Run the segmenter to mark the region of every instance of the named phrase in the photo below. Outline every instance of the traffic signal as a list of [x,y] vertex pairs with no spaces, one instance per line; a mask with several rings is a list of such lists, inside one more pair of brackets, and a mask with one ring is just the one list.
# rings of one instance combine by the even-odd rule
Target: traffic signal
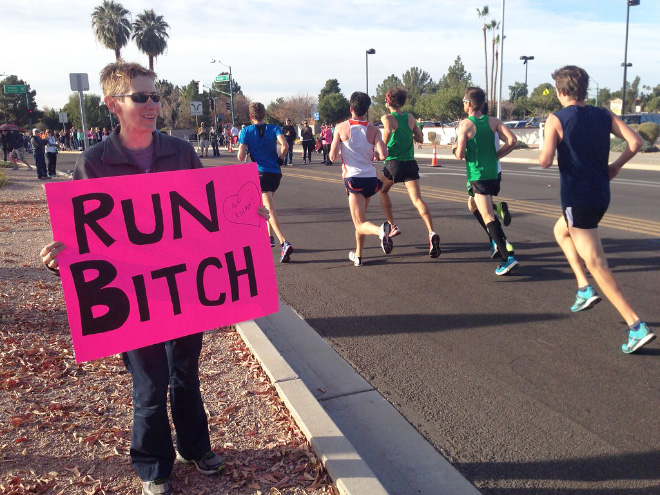
[[227,111],[229,111],[231,109],[230,102],[228,102],[226,103]]
[[215,110],[215,103],[214,99],[209,99],[210,108],[211,110]]

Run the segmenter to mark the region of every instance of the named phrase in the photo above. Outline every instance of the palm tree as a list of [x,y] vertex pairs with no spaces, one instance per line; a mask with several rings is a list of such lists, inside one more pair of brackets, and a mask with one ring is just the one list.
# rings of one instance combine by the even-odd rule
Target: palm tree
[[479,17],[483,19],[483,31],[484,45],[485,67],[485,86],[484,90],[487,100],[488,98],[488,78],[487,55],[487,47],[486,32],[487,28],[486,23],[486,18],[489,14],[489,8],[486,4],[482,9],[476,9]]
[[115,51],[116,62],[121,60],[120,51],[129,42],[131,31],[130,12],[122,7],[122,5],[111,0],[104,0],[101,6],[96,7],[91,15],[92,19],[92,24],[97,40],[102,43],[105,47]]
[[149,59],[149,69],[153,71],[153,66],[154,58],[163,54],[167,47],[167,42],[169,25],[163,20],[163,16],[156,15],[154,11],[150,9],[138,15],[136,19],[133,23],[133,38],[137,45],[139,50],[148,55]]
[[[494,79],[496,86],[500,80],[498,80],[499,62],[498,64],[499,59],[499,55],[500,35],[498,34],[494,40],[495,51],[494,55],[495,63],[495,74]],[[493,87],[493,97],[492,101],[495,102],[500,96],[495,92],[495,87]]]
[[491,92],[490,101],[495,101],[495,93],[494,76],[495,54],[495,48],[496,30],[499,26],[500,23],[493,19],[487,27],[488,30],[492,31],[492,42],[491,65],[491,79],[490,77]]

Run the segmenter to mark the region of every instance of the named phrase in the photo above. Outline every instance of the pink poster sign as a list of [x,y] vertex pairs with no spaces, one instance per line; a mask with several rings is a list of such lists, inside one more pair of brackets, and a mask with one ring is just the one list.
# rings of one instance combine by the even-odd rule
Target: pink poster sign
[[273,313],[279,309],[275,273],[266,220],[257,213],[261,198],[257,165],[253,163],[211,168],[63,182],[45,184],[54,238],[66,245],[58,259],[76,360],[82,362]]

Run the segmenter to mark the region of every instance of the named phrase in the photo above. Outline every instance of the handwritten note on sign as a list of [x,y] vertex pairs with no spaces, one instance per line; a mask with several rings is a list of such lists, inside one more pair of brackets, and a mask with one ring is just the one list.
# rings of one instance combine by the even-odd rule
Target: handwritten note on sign
[[212,168],[55,183],[46,184],[46,191],[54,238],[67,246],[58,259],[76,359],[82,362],[269,314],[278,310],[277,288],[266,222],[258,213],[261,197],[257,168],[255,163]]

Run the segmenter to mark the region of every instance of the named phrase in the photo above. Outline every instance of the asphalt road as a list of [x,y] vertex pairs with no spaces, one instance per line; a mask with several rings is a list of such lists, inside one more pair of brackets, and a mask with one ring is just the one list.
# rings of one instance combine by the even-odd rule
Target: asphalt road
[[[367,238],[363,267],[355,268],[348,260],[348,251],[354,247],[354,233],[338,166],[322,166],[319,158],[314,165],[285,167],[281,188],[274,197],[285,234],[295,248],[290,264],[279,264],[278,249],[273,250],[281,299],[291,306],[395,406],[450,461],[485,494],[660,494],[660,348],[657,341],[635,355],[624,355],[619,349],[625,338],[625,325],[611,305],[604,301],[591,310],[576,314],[569,312],[577,288],[569,268],[552,236],[552,227],[560,214],[558,170],[543,171],[536,166],[505,163],[501,197],[509,202],[514,222],[505,230],[522,266],[508,277],[495,277],[487,237],[466,208],[464,165],[455,161],[441,161],[441,168],[429,168],[429,160],[421,160],[422,193],[433,214],[443,251],[439,260],[429,259],[426,230],[400,185],[392,191],[396,220],[402,231],[390,256],[383,255],[376,238]],[[600,230],[611,267],[637,312],[656,329],[660,331],[660,213],[660,172],[624,171],[612,185],[613,201]],[[376,224],[385,220],[376,197],[367,214]],[[223,159],[204,159],[205,166],[236,162],[226,152]]]

